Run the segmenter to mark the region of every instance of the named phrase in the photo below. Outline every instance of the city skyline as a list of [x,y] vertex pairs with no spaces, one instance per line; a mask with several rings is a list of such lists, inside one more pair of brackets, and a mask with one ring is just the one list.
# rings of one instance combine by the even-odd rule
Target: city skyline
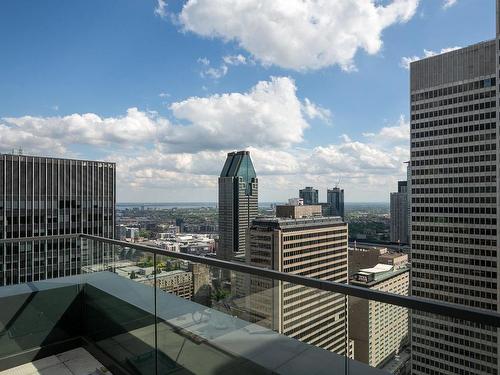
[[30,3],[22,0],[0,3],[0,104],[0,287],[0,374],[32,373],[117,374],[245,374],[500,375],[500,290],[499,286],[500,180],[500,0],[147,0]]
[[[260,46],[276,53],[267,57],[236,30],[233,37],[218,34],[217,24],[211,25],[215,37],[209,38],[206,32],[197,28],[194,6],[182,8],[182,4],[143,2],[116,8],[96,3],[91,6],[72,6],[56,2],[42,8],[34,4],[36,19],[22,11],[22,2],[3,3],[0,45],[11,52],[0,63],[0,80],[7,89],[0,93],[0,138],[3,152],[21,148],[28,154],[117,161],[117,202],[129,201],[174,202],[202,201],[216,201],[218,168],[226,153],[238,149],[249,149],[261,176],[261,201],[282,201],[295,194],[295,188],[313,185],[323,191],[341,178],[348,202],[387,202],[391,186],[405,175],[402,163],[409,159],[408,128],[409,103],[402,93],[408,90],[408,72],[404,65],[410,60],[487,39],[492,33],[493,1],[460,0],[455,2],[405,0],[396,11],[391,0],[384,9],[370,1],[347,1],[337,15],[330,7],[320,10],[330,16],[330,29],[318,29],[332,34],[332,49],[320,40],[309,48],[325,59],[303,61],[296,53],[290,60],[279,53],[287,45]],[[380,11],[373,23],[358,33],[347,27],[354,41],[351,46],[339,45],[335,35],[342,22],[338,15],[353,9],[358,21],[375,10]],[[59,15],[63,10],[82,13],[82,20],[63,21]],[[440,23],[449,31],[435,35],[430,30]],[[211,105],[214,115],[203,120],[205,105]],[[90,33],[84,20],[92,15],[94,22]],[[464,22],[470,17],[485,21],[477,23]],[[141,43],[145,32],[152,43]],[[231,129],[246,129],[241,137]],[[333,53],[340,47],[345,48],[346,54]],[[33,51],[37,59],[28,58],[27,51]],[[179,48],[180,54],[171,55],[172,48]],[[360,101],[365,109],[358,111]],[[171,22],[172,17],[184,22]]]

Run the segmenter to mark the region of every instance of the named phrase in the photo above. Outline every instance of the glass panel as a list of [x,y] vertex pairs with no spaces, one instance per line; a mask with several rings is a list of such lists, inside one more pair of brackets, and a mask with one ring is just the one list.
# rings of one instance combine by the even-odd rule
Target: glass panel
[[236,373],[259,374],[279,373],[286,374],[321,373],[344,373],[346,360],[344,356],[348,351],[346,312],[347,300],[345,296],[239,272],[231,271],[198,263],[184,261],[158,256],[159,271],[157,275],[158,348],[159,374],[162,369],[173,371],[182,369],[192,373],[215,374],[232,374]]
[[[29,353],[28,361],[45,356],[46,349],[55,346],[81,345],[80,337],[84,338],[90,351],[96,348],[117,362],[108,369],[138,374],[188,373],[195,374],[343,374],[456,374],[492,374],[498,372],[498,345],[497,328],[423,312],[409,310],[399,306],[319,290],[273,279],[187,261],[125,246],[115,246],[96,241],[82,240],[73,248],[76,259],[70,261],[72,275],[0,287],[0,369],[5,368],[12,356]],[[407,271],[402,270],[391,277],[372,280],[351,279],[351,284],[383,291],[407,294]],[[46,268],[44,248],[25,244],[9,245],[13,249],[38,249],[28,259],[33,259],[39,273]],[[9,258],[26,265],[16,252],[9,252]],[[53,275],[59,275],[58,269],[56,261]]]
[[[0,288],[0,370],[3,363],[10,363],[8,357],[22,353],[26,361],[34,360],[44,355],[39,348],[54,346],[64,342],[69,346],[71,341],[80,336],[80,325],[74,323],[82,321],[79,280],[70,277],[52,278],[52,258],[47,251],[46,241],[16,241],[8,244],[0,244],[0,249],[6,253],[0,252],[0,275],[5,285]],[[67,272],[70,268],[64,268]],[[66,266],[61,263],[61,267]]]
[[111,245],[89,240],[84,240],[83,250],[85,254],[86,262],[83,268],[84,294],[84,337],[113,359],[125,370],[135,374],[154,374],[156,370],[155,327],[155,296],[154,289],[155,257],[153,253],[138,251],[131,248]]

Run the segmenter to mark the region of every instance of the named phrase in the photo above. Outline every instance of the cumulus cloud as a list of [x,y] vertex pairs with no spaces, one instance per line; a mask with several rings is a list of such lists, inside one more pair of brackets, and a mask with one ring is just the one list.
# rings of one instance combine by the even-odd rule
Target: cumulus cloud
[[420,0],[393,0],[384,5],[374,0],[346,0],[324,1],[282,0],[259,2],[233,0],[187,0],[177,18],[184,30],[206,37],[220,38],[226,41],[234,41],[264,65],[275,65],[285,68],[298,70],[318,69],[338,64],[343,70],[354,70],[354,55],[360,49],[370,54],[378,53],[382,46],[382,31],[392,25],[409,21],[414,16]]
[[[340,179],[347,192],[348,200],[381,201],[388,199],[389,192],[395,188],[397,179],[405,176],[405,161],[409,160],[409,151],[407,139],[396,145],[378,144],[375,139],[367,142],[342,138],[337,143],[311,148],[300,148],[296,147],[280,149],[265,147],[250,147],[245,149],[250,151],[253,162],[259,177],[259,188],[261,200],[285,200],[289,197],[296,196],[299,188],[308,185],[316,186],[323,192],[327,187],[331,187]],[[168,189],[177,196],[178,190],[191,189],[192,194],[200,194],[205,190],[215,201],[217,179],[228,151],[232,149],[215,152],[203,151],[190,154],[167,154],[157,149],[151,154],[133,158],[127,157],[118,160],[119,165],[127,166],[125,170],[119,172],[137,189],[151,189],[153,195],[155,190]]]
[[317,118],[323,121],[328,124],[331,124],[331,119],[332,115],[330,110],[322,107],[312,102],[307,98],[306,97],[303,106],[303,111],[305,114],[309,119],[313,119]]
[[410,135],[410,124],[402,114],[399,119],[397,124],[393,126],[383,127],[379,132],[375,133],[363,133],[364,136],[375,140],[380,143],[391,142],[396,142],[409,141]]
[[413,62],[426,58],[453,51],[462,48],[458,46],[454,46],[456,47],[451,47],[443,48],[438,52],[430,50],[424,49],[424,53],[422,57],[416,55],[408,57],[402,57],[400,64],[401,67],[408,70],[410,68],[410,64]]
[[192,97],[170,104],[170,109],[175,119],[174,123],[154,112],[147,112],[131,107],[123,117],[102,117],[94,113],[76,114],[48,117],[25,116],[13,118],[4,118],[3,134],[12,133],[27,136],[52,139],[61,146],[71,144],[123,147],[136,147],[141,145],[158,144],[170,152],[195,152],[203,150],[220,150],[228,147],[239,148],[253,146],[288,147],[303,141],[304,132],[309,126],[307,119],[317,118],[326,119],[330,112],[307,99],[303,102],[297,97],[295,81],[287,77],[271,77],[270,81],[261,81],[248,91],[213,95],[204,97]]
[[[163,201],[202,200],[215,201],[217,180],[228,151],[246,149],[250,151],[260,180],[259,191],[263,200],[283,200],[296,194],[299,187],[311,184],[324,190],[342,178],[342,185],[349,191],[348,200],[384,200],[397,179],[404,176],[404,161],[409,159],[408,141],[409,133],[407,121],[402,117],[393,125],[383,127],[358,139],[345,135],[334,138],[320,146],[310,147],[304,141],[310,119],[330,119],[331,112],[308,99],[299,99],[295,82],[287,77],[274,77],[267,81],[261,81],[247,91],[188,98],[171,104],[171,121],[154,112],[131,108],[123,116],[105,117],[92,113],[48,117],[26,116],[0,119],[0,151],[7,152],[14,148],[23,148],[27,154],[91,158],[98,157],[117,162],[119,200],[152,200]],[[366,196],[367,191],[375,197]]]
[[457,0],[443,0],[443,8],[446,9],[451,7],[456,4]]
[[10,152],[14,150],[22,149],[30,153],[41,154],[48,154],[54,156],[71,155],[68,149],[60,142],[50,137],[37,135],[27,130],[12,127],[1,123],[0,120],[0,152]]
[[310,126],[303,115],[303,105],[296,95],[295,81],[287,77],[272,77],[270,81],[262,81],[258,83],[249,91],[245,93],[232,93],[202,97],[192,97],[180,102],[173,103],[170,107],[173,114],[177,119],[187,121],[188,125],[173,128],[171,133],[167,140],[173,149],[191,149],[196,147],[206,149],[220,149],[229,144],[236,148],[242,148],[254,145],[279,147],[283,147],[302,142],[305,129]]
[[65,116],[43,117],[25,116],[14,118],[4,118],[9,130],[21,134],[25,132],[35,137],[52,139],[61,145],[70,144],[107,145],[114,143],[123,145],[138,144],[142,142],[147,142],[161,135],[168,127],[168,121],[156,117],[154,113],[143,112],[135,108],[129,108],[125,116],[103,118],[94,113],[76,114]]

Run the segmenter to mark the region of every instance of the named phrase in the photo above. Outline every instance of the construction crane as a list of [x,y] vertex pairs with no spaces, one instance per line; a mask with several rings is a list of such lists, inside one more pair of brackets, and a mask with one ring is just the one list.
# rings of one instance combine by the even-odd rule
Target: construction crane
[[342,178],[341,176],[335,186],[335,188],[338,188],[341,182]]

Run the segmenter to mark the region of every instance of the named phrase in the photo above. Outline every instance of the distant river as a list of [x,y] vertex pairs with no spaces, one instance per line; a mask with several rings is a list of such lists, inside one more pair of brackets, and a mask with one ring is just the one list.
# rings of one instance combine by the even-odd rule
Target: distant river
[[149,203],[133,202],[135,203],[127,202],[117,203],[117,209],[121,210],[137,208],[140,209],[143,207],[146,209],[150,208],[151,209],[164,209],[181,208],[185,209],[194,208],[201,208],[205,207],[210,208],[216,208],[216,202],[180,202],[158,203]]

